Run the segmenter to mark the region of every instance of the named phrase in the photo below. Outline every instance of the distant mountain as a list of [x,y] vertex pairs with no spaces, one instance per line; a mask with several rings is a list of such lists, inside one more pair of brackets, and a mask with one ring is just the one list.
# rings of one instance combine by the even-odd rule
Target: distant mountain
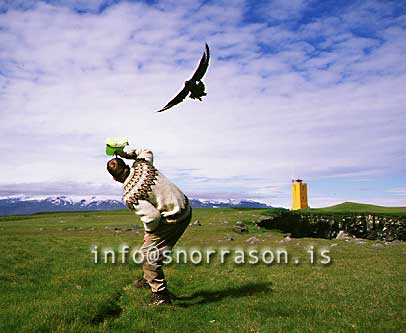
[[190,200],[192,207],[197,208],[223,208],[227,207],[244,208],[273,208],[270,206],[266,205],[266,204],[254,201],[244,201],[232,202],[210,201],[201,201],[197,199],[192,199]]
[[[68,197],[62,196],[58,196],[56,197],[50,197],[43,199],[21,198],[8,198],[0,199],[0,215],[7,215],[30,214],[40,212],[51,212],[74,211],[109,210],[126,209],[125,205],[120,201],[116,200],[98,200],[95,196],[88,199],[74,200]],[[203,201],[196,199],[190,199],[193,208],[221,208],[225,207],[248,208],[270,208],[272,207],[259,202],[251,201],[227,202],[215,201]]]
[[50,197],[43,199],[34,199],[12,198],[0,199],[0,215],[29,214],[40,212],[50,212],[73,211],[106,210],[124,209],[125,207],[122,202],[115,200],[96,200],[95,197],[88,199],[83,199],[76,201],[64,196],[60,196],[56,197]]

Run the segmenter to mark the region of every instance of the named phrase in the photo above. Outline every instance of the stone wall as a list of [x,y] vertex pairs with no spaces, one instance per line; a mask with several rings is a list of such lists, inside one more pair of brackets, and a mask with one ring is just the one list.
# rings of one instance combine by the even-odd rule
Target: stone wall
[[390,241],[397,240],[406,241],[406,217],[402,216],[392,216],[372,214],[344,215],[339,215],[317,214],[287,211],[283,211],[277,215],[261,221],[257,223],[257,226],[269,229],[278,229],[284,232],[291,234],[291,237],[310,237],[331,239],[336,237],[339,231],[343,230],[352,235],[358,238],[364,238],[374,240],[381,240]]

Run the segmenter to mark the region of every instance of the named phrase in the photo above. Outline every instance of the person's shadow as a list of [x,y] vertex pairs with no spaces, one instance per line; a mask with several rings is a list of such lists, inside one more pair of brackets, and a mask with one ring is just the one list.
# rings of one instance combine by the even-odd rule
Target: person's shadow
[[243,285],[239,287],[232,287],[221,290],[205,290],[199,291],[194,293],[189,296],[178,296],[172,295],[172,299],[173,299],[176,306],[185,307],[214,302],[217,302],[225,298],[237,298],[257,295],[258,294],[264,294],[272,292],[272,285],[271,281],[266,283],[250,283]]

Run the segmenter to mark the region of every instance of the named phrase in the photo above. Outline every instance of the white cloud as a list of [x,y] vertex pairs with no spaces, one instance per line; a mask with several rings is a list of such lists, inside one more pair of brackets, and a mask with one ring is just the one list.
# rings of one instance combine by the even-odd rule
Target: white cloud
[[269,19],[279,21],[287,20],[291,20],[301,16],[303,12],[312,2],[311,0],[292,0],[288,1],[280,0],[273,0],[271,1],[261,1],[255,2],[254,9],[257,15],[265,19]]
[[[103,2],[66,1],[52,4],[38,3],[24,11],[10,10],[0,16],[0,44],[5,45],[0,50],[0,126],[2,151],[13,151],[13,163],[0,166],[0,184],[74,181],[108,186],[110,179],[105,170],[104,139],[110,136],[127,136],[133,146],[153,148],[157,165],[188,192],[206,196],[227,194],[253,199],[275,198],[288,203],[289,183],[293,171],[306,178],[336,177],[383,176],[404,171],[404,107],[406,101],[402,89],[406,84],[404,35],[406,27],[395,19],[372,25],[375,32],[360,37],[352,29],[358,9],[364,18],[365,6],[355,7],[338,17],[322,17],[303,24],[296,30],[284,25],[272,25],[266,22],[244,23],[246,4],[238,1],[231,9],[226,3],[206,4],[188,2],[186,7],[165,2],[150,6],[141,3],[125,2],[114,5],[95,15]],[[208,95],[203,102],[187,100],[172,110],[161,114],[154,113],[182,88],[183,81],[191,76],[202,54],[205,40],[213,51],[210,67],[205,79]],[[307,3],[302,1],[289,3],[272,2],[272,13],[282,19],[302,15]],[[189,169],[182,177],[177,177],[179,169]],[[72,8],[89,11],[78,14]],[[207,180],[204,185],[199,182],[200,176]]]
[[400,187],[398,188],[393,188],[388,190],[387,192],[399,194],[406,194],[406,187]]

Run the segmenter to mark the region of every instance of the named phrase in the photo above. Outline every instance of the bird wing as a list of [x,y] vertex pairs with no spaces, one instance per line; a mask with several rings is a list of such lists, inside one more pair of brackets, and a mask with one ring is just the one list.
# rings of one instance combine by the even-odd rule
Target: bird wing
[[201,80],[206,72],[209,64],[210,52],[208,44],[206,42],[205,47],[205,51],[201,59],[198,67],[192,77],[190,81],[194,81],[193,82]]
[[160,110],[156,112],[161,112],[166,110],[180,103],[186,98],[189,93],[189,89],[185,86],[171,101]]

